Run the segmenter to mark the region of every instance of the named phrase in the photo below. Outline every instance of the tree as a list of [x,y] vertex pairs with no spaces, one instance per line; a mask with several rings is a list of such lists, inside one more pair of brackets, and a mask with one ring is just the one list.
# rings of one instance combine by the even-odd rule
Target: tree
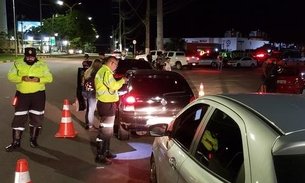
[[164,49],[167,50],[176,50],[185,51],[186,43],[184,39],[180,38],[170,38],[170,41],[165,43],[164,45]]

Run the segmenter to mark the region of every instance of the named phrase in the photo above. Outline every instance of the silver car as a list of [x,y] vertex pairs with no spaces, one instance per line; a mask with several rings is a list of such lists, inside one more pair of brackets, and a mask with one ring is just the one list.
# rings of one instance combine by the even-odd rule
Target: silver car
[[201,97],[191,103],[178,113],[176,117],[168,125],[167,123],[150,126],[149,131],[151,136],[156,136],[153,144],[151,158],[151,170],[150,183],[230,183],[286,183],[290,182],[297,183],[305,182],[305,121],[305,97],[300,95],[270,94],[254,94],[226,94]]

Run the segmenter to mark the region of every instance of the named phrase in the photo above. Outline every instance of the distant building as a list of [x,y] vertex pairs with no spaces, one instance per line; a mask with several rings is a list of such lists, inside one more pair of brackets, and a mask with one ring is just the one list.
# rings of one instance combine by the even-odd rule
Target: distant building
[[7,34],[8,32],[7,23],[7,19],[6,4],[6,0],[0,0],[0,33],[3,32]]

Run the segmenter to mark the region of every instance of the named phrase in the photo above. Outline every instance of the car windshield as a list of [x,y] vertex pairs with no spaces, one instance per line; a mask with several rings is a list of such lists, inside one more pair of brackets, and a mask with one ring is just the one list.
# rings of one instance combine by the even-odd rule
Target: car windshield
[[127,70],[142,69],[152,69],[151,65],[148,62],[140,60],[120,60],[117,68],[115,72],[117,74],[125,74]]
[[143,76],[136,76],[136,77],[133,81],[133,90],[139,94],[144,94],[161,95],[165,94],[166,95],[172,95],[184,93],[189,94],[191,90],[188,86],[188,84],[184,79],[180,77],[168,76],[144,75],[146,76],[141,75]]
[[277,180],[278,183],[297,182],[304,182],[305,178],[304,170],[305,168],[305,155],[303,154],[295,155],[292,154],[288,155],[280,155],[274,156],[274,163]]

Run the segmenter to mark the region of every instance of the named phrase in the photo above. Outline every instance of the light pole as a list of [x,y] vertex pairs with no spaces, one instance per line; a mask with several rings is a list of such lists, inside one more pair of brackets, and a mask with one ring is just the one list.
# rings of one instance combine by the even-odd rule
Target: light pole
[[13,0],[13,16],[14,22],[13,20],[14,24],[14,35],[15,49],[15,57],[17,57],[17,36],[16,23],[16,19],[15,4],[15,0]]
[[60,0],[58,0],[57,3],[57,4],[62,5],[64,5],[68,7],[70,11],[71,12],[74,6],[83,4],[81,2],[77,3],[75,3],[71,6],[64,2]]

